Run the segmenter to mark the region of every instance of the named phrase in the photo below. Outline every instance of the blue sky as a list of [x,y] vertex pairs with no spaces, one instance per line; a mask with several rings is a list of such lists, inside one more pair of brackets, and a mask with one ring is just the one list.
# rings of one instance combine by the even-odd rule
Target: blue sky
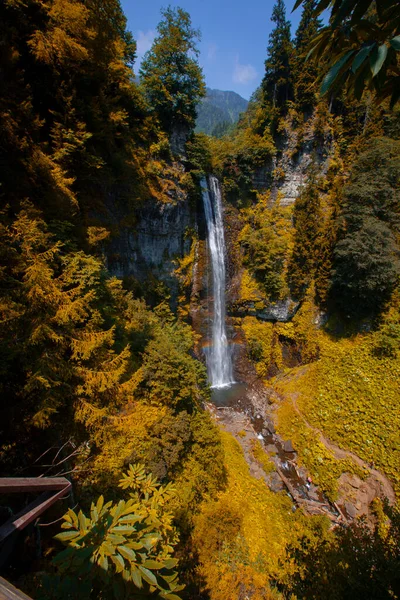
[[[128,28],[133,34],[138,44],[138,60],[150,47],[155,34],[157,25],[160,20],[160,9],[168,5],[181,7],[190,13],[193,25],[201,30],[202,40],[199,46],[201,52],[200,61],[208,87],[235,91],[247,99],[259,84],[263,76],[268,37],[273,25],[270,20],[274,2],[270,0],[184,0],[178,1],[142,0],[120,0],[128,22]],[[301,8],[290,14],[295,0],[285,0],[287,15],[292,24],[292,35],[294,35],[301,16]]]

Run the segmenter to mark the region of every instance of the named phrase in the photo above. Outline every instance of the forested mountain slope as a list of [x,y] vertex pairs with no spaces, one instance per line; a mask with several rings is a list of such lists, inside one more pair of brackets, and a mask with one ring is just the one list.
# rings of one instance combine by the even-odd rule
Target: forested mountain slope
[[207,88],[205,98],[201,100],[197,108],[197,115],[195,131],[219,137],[238,121],[240,114],[246,110],[248,102],[237,93],[230,91],[224,91]]

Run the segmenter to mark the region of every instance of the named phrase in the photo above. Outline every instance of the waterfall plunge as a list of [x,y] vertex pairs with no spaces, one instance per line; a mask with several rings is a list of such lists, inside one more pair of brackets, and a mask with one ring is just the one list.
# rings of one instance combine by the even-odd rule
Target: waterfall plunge
[[207,355],[207,365],[210,383],[212,388],[221,388],[228,387],[233,383],[232,364],[231,354],[228,345],[225,322],[225,286],[226,282],[225,265],[225,248],[221,193],[218,180],[211,175],[209,179],[210,188],[204,178],[201,183],[203,200],[208,234],[208,243],[211,261],[214,303],[214,310],[212,326],[212,345]]

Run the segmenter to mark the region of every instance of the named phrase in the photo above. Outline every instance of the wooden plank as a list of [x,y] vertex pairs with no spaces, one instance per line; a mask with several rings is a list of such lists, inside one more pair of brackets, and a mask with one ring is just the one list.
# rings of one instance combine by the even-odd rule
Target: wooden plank
[[1,577],[0,578],[0,600],[30,600],[32,599],[18,589],[9,582]]
[[0,493],[38,492],[65,489],[66,490],[71,487],[71,483],[64,477],[44,478],[32,477],[34,478],[0,478]]

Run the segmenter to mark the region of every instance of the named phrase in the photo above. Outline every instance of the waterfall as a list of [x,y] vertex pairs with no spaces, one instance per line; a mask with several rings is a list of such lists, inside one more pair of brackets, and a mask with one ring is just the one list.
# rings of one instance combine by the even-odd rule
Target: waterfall
[[232,372],[232,361],[226,333],[225,314],[225,287],[226,283],[225,264],[225,251],[224,230],[222,214],[222,199],[218,180],[211,175],[209,179],[210,188],[204,178],[202,182],[202,193],[208,236],[208,245],[210,254],[212,273],[214,305],[214,311],[212,323],[212,345],[210,350],[207,354],[207,365],[209,378],[212,388],[218,388],[227,387],[234,383]]

